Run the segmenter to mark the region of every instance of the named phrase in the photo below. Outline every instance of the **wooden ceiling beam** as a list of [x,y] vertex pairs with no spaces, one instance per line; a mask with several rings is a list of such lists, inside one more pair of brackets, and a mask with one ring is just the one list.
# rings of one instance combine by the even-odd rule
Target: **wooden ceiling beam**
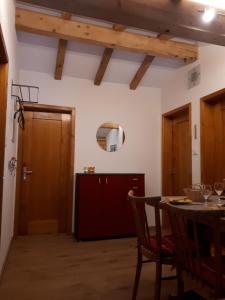
[[127,27],[121,24],[113,24],[113,28],[116,32],[117,31],[121,32],[124,31],[126,28]]
[[225,46],[225,19],[223,16],[219,16],[210,24],[204,24],[201,19],[201,13],[198,11],[204,9],[203,5],[190,1],[140,0],[84,0],[57,0],[53,1],[49,0],[21,0],[24,2],[46,7],[48,8],[75,13],[79,15],[109,21],[113,23],[120,24],[130,27],[140,28],[156,32],[162,32],[169,31],[173,36],[190,39],[203,42]]
[[131,90],[135,90],[136,89],[138,85],[141,81],[148,69],[152,63],[155,57],[156,56],[146,55],[142,63],[136,73],[130,84],[130,88]]
[[161,40],[157,38],[151,37],[129,32],[119,32],[109,28],[94,25],[70,20],[63,20],[62,18],[41,13],[25,9],[17,8],[16,11],[16,28],[19,30],[58,38],[60,39],[92,43],[111,48],[119,49],[157,56],[174,58],[193,61],[197,59],[198,53],[198,48],[196,45],[178,42]]
[[100,64],[97,72],[96,75],[94,82],[95,85],[100,85],[102,81],[104,75],[110,60],[113,52],[115,50],[112,48],[105,48]]
[[[60,39],[58,45],[58,49],[56,61],[55,75],[55,79],[57,80],[61,80],[62,76],[63,69],[65,58],[68,41],[63,39]],[[72,14],[68,13],[63,13],[62,15],[63,19],[68,20],[70,20],[72,16]]]
[[[100,85],[104,76],[105,73],[110,60],[113,52],[115,50],[112,48],[105,48],[100,64],[97,72],[96,75],[94,82],[95,85]],[[120,24],[115,24],[114,23],[113,28],[116,31],[120,31],[120,32],[125,30],[125,26],[124,26]]]
[[[135,90],[143,78],[145,74],[149,68],[153,61],[155,57],[156,56],[146,55],[142,63],[136,73],[130,84],[130,88],[131,90]],[[158,38],[164,40],[168,40],[172,38],[173,37],[169,34],[165,33],[164,34],[160,34],[159,33]]]

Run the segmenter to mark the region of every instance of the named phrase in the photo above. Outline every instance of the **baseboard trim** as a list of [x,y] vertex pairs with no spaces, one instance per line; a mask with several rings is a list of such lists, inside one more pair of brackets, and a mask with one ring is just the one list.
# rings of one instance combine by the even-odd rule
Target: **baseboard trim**
[[10,251],[12,246],[13,238],[14,237],[12,237],[8,248],[5,260],[3,264],[2,271],[1,269],[0,276],[0,285],[3,279],[4,274],[8,260]]

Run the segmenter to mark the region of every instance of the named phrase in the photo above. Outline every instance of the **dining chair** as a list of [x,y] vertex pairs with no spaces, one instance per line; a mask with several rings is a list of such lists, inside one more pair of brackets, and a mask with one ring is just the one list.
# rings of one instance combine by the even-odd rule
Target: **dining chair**
[[[184,274],[189,275],[193,279],[199,282],[204,286],[207,286],[214,299],[221,299],[225,297],[225,258],[222,254],[222,245],[221,243],[225,225],[225,220],[221,219],[221,217],[224,213],[223,211],[209,210],[202,211],[194,210],[189,210],[184,207],[169,205],[167,205],[167,210],[173,235],[176,255],[176,267],[181,289],[178,290],[178,299],[184,299]],[[210,241],[210,251],[205,251],[205,237],[208,237],[208,241]],[[208,231],[203,238],[203,228]]]
[[[134,191],[128,191],[128,200],[130,201],[132,208],[136,227],[137,239],[137,262],[136,271],[133,289],[132,300],[135,300],[137,296],[139,282],[142,268],[142,264],[148,262],[152,262],[156,264],[155,281],[154,296],[154,300],[160,300],[161,280],[172,279],[176,279],[176,276],[162,276],[162,265],[169,265],[172,267],[174,264],[174,245],[171,239],[171,235],[162,235],[160,212],[160,203],[161,197],[139,197],[134,195]],[[145,206],[147,204],[154,208],[155,222],[155,233],[156,234],[152,235],[149,229],[148,220],[146,215]]]

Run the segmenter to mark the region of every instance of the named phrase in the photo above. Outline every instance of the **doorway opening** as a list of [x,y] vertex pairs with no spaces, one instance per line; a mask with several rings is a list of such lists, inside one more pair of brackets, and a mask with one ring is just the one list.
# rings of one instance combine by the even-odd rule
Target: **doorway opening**
[[225,158],[224,152],[225,146],[225,89],[223,89],[218,91],[204,97],[201,100],[200,114],[201,118],[201,181],[208,184],[212,184],[217,181],[220,182],[225,179],[225,168],[224,170]]
[[191,103],[188,104],[166,113],[162,117],[162,194],[167,196],[172,195],[174,196],[179,195],[184,195],[183,189],[190,186],[192,183],[192,155],[191,120]]
[[38,234],[72,233],[73,180],[74,170],[74,151],[75,109],[66,107],[55,106],[23,103],[24,109],[25,129],[19,129],[17,179],[15,218],[15,228],[14,232],[15,236],[19,235]]
[[7,97],[8,72],[8,57],[1,27],[0,25],[0,236],[1,234],[2,212],[2,208],[3,186],[4,164],[5,143],[5,139],[6,119]]

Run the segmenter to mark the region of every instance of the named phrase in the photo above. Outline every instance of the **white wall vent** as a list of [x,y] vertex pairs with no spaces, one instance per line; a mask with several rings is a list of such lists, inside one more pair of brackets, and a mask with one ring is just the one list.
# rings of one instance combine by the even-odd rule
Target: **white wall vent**
[[191,69],[188,73],[188,88],[190,89],[198,85],[199,85],[200,81],[200,65],[197,65],[197,66]]

